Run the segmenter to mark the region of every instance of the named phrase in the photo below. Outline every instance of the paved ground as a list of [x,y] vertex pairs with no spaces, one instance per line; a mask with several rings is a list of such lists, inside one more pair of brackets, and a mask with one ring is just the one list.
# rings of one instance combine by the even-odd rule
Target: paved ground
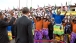
[[15,40],[12,40],[11,43],[15,43]]
[[[13,41],[12,39],[11,43],[15,43],[14,39]],[[50,42],[42,42],[45,43],[52,43]]]

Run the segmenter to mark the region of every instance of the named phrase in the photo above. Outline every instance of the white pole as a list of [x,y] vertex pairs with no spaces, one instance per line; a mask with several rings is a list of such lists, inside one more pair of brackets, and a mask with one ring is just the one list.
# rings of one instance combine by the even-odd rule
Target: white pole
[[19,1],[19,10],[20,8],[20,0]]
[[28,5],[28,0],[26,0],[26,7],[28,7],[28,6],[27,3]]
[[32,6],[32,0],[31,1],[31,8]]
[[19,1],[19,7],[18,12],[19,10],[18,17],[22,16],[20,14],[20,0]]
[[75,6],[75,10],[76,12],[76,8]]

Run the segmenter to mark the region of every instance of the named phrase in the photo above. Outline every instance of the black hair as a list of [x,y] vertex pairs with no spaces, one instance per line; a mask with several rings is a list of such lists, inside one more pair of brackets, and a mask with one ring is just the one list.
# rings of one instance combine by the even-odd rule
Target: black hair
[[22,10],[22,13],[25,14],[29,13],[29,9],[26,7],[25,6]]
[[46,19],[48,18],[44,18],[42,19]]
[[39,18],[40,21],[41,19],[41,17],[39,17],[37,15],[36,19]]
[[76,20],[73,19],[73,22],[76,21]]
[[7,22],[8,20],[8,18],[3,18],[5,19],[3,20]]
[[36,16],[36,18],[41,18],[38,16]]

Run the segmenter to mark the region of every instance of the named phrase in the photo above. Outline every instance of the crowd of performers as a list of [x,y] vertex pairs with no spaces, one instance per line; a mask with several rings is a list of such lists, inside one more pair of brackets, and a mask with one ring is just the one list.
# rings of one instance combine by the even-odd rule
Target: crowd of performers
[[[48,16],[37,16],[33,17],[34,22],[35,24],[34,37],[35,40],[41,40],[45,37],[47,40],[53,40],[54,38],[54,42],[57,43],[63,41],[61,42],[70,43],[75,43],[76,38],[74,37],[76,37],[75,34],[75,26],[76,22],[76,18],[75,16],[73,20],[73,17],[71,13],[69,17],[67,15],[66,17],[67,10],[64,15],[63,14],[62,16],[60,11],[57,11],[57,14],[50,13],[51,15],[51,16],[46,15]],[[36,41],[35,41],[35,43],[39,43]],[[42,43],[42,41],[38,41],[41,43]],[[52,16],[53,18],[50,17]]]
[[[36,11],[30,13],[29,15],[29,19],[32,20],[32,26],[33,24],[32,28],[33,27],[32,31],[33,29],[34,40],[43,40],[43,38],[46,38],[48,40],[54,40],[55,43],[62,42],[60,41],[67,43],[76,43],[75,40],[76,42],[76,17],[72,17],[74,16],[70,13],[70,15],[68,16],[66,15],[67,11],[65,11],[65,14],[61,15],[61,11],[57,11],[57,13],[52,13],[52,11],[50,10],[46,10],[46,12],[43,10],[39,10],[39,13],[38,11],[34,12]],[[8,32],[10,32],[12,30],[12,36],[15,36],[15,31],[14,26],[15,28],[15,22],[17,18],[16,16],[16,19],[14,15],[17,15],[13,13],[15,12],[11,11],[8,13],[12,15],[9,17],[6,16],[6,13],[4,14],[5,16],[4,15],[5,19],[6,23],[7,22],[11,21],[10,25],[12,25],[7,27],[8,28]],[[42,43],[42,41],[34,41],[34,43]],[[10,34],[11,33],[7,34],[10,35]],[[8,17],[8,21],[7,19]],[[10,27],[11,29],[9,29]],[[10,38],[10,40],[11,40],[11,39]]]

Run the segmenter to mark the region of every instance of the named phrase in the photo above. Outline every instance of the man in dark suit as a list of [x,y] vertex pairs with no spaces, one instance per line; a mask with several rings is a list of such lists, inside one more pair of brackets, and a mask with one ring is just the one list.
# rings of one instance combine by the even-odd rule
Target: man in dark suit
[[29,9],[26,7],[25,6],[22,10],[23,16],[17,19],[16,24],[16,43],[33,43],[33,39],[32,28],[32,21],[28,18],[29,14]]
[[9,41],[7,31],[6,27],[10,24],[5,21],[4,20],[3,14],[0,12],[0,43],[9,43]]

